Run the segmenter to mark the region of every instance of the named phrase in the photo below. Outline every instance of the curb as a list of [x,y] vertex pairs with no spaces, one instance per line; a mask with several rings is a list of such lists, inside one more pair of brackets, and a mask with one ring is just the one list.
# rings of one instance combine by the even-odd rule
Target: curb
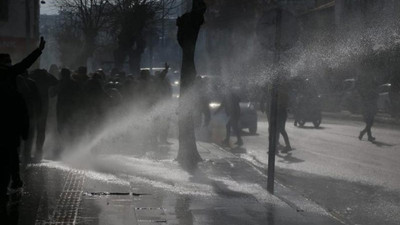
[[[318,210],[323,215],[330,218],[335,221],[341,224],[346,225],[350,223],[340,216],[335,213],[330,212],[312,200],[305,197],[293,190],[287,187],[275,180],[275,192],[273,195],[285,203],[290,207],[302,215],[306,217],[307,211],[304,206],[307,206],[307,208],[313,208]],[[213,146],[224,152],[234,158],[238,159],[251,167],[263,177],[267,178],[267,175],[265,173],[264,168],[260,168],[247,160],[240,157],[230,152],[218,145],[214,143],[209,143]]]

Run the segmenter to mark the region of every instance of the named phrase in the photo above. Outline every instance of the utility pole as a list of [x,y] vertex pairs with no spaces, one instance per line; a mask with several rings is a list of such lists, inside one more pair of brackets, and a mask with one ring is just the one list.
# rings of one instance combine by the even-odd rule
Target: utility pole
[[274,7],[266,11],[258,22],[257,35],[261,43],[268,49],[274,52],[273,66],[276,72],[276,75],[272,77],[272,87],[270,87],[271,98],[269,112],[269,123],[268,170],[267,189],[270,193],[274,194],[275,166],[275,160],[277,144],[277,138],[279,134],[278,125],[278,100],[279,76],[282,76],[280,64],[281,53],[293,47],[297,41],[298,37],[299,29],[296,18],[288,11],[283,9],[276,5]]
[[277,68],[278,73],[276,77],[274,77],[272,82],[271,99],[269,127],[269,143],[268,166],[268,174],[267,187],[267,191],[273,194],[274,192],[275,165],[275,160],[277,144],[277,139],[279,132],[277,129],[277,121],[278,113],[277,115],[278,99],[278,85],[277,78],[280,74],[279,73],[279,68],[281,45],[281,31],[282,15],[282,11],[279,7],[276,13],[275,36],[274,45],[275,43],[274,62],[274,67]]

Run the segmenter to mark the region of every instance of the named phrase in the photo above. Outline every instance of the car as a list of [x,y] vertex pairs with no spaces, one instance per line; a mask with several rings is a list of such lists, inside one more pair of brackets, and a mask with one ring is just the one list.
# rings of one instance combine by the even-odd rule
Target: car
[[389,83],[385,83],[387,84],[383,84],[378,87],[378,94],[379,94],[377,103],[378,111],[386,113],[389,113],[391,110],[391,106],[392,106],[389,94],[391,88],[391,84]]
[[[241,100],[240,104],[241,114],[239,120],[239,126],[241,130],[248,129],[249,133],[253,135],[257,133],[258,125],[258,117],[256,109],[256,102],[252,100],[249,93],[250,91],[244,88],[239,88],[234,88],[236,90]],[[198,76],[204,81],[205,87],[205,92],[209,101],[209,108],[211,112],[212,118],[219,128],[220,126],[226,124],[226,115],[213,115],[213,111],[214,113],[221,104],[222,93],[220,93],[220,88],[223,81],[219,77],[207,75]],[[174,99],[179,99],[179,95],[180,83],[179,76],[171,76],[170,78],[173,91],[173,95]],[[224,112],[220,112],[224,114]]]
[[351,79],[347,79],[343,80],[342,85],[342,90],[341,94],[340,105],[342,110],[346,110],[352,113],[353,114],[360,114],[362,110],[362,107],[361,98],[356,88],[356,79],[352,78]]
[[[258,117],[256,109],[256,102],[251,100],[251,94],[249,89],[241,87],[235,86],[231,89],[240,97],[240,102],[239,104],[241,112],[239,120],[239,127],[241,130],[248,129],[249,133],[253,135],[257,133],[258,125]],[[206,82],[206,87],[210,101],[209,107],[212,112],[216,110],[220,106],[222,93],[220,91],[220,85],[223,81],[218,77],[206,75],[200,77]]]

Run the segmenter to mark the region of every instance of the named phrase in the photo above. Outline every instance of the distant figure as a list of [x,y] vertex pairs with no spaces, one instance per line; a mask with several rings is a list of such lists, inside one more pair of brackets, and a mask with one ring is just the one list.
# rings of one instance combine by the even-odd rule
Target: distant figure
[[35,81],[39,91],[41,98],[41,107],[42,105],[41,113],[38,118],[37,126],[36,133],[37,131],[36,142],[36,150],[34,159],[37,161],[41,161],[43,156],[43,147],[45,139],[47,120],[49,108],[49,92],[50,88],[54,87],[58,84],[58,80],[54,76],[50,74],[44,69],[36,69],[30,74],[30,78],[31,78]]
[[[288,135],[285,128],[288,115],[287,111],[289,103],[289,89],[288,82],[284,78],[280,77],[278,81],[277,106],[277,132],[278,130],[277,137],[276,136],[277,142],[275,143],[279,144],[279,137],[281,134],[284,139],[285,145],[285,150],[288,151],[292,150]],[[267,85],[266,89],[261,105],[261,110],[266,113],[269,123],[271,123],[271,117],[270,119],[271,109],[271,104],[272,88]],[[270,128],[271,130],[271,125]]]
[[142,70],[140,73],[139,82],[137,92],[139,100],[141,104],[140,105],[142,109],[147,110],[151,108],[155,103],[157,99],[156,96],[157,91],[154,91],[154,82],[152,78],[149,70]]
[[71,71],[65,68],[63,68],[60,73],[61,77],[58,87],[57,103],[56,107],[57,123],[58,132],[63,140],[70,141],[77,136],[77,126],[79,113],[81,109],[80,102],[83,94],[81,89],[78,83],[71,79]]
[[77,70],[72,76],[73,80],[74,80],[83,88],[86,83],[89,79],[88,75],[87,74],[87,68],[83,66],[82,66],[77,69]]
[[58,66],[56,64],[52,64],[50,67],[48,72],[52,75],[58,79],[60,78],[59,74],[60,72]]
[[45,42],[43,38],[41,38],[39,47],[18,64],[12,65],[12,61],[9,54],[0,54],[0,95],[2,107],[0,111],[1,128],[0,139],[0,144],[2,151],[2,157],[0,157],[0,218],[2,221],[6,221],[7,215],[6,207],[8,202],[7,193],[7,189],[12,174],[13,178],[11,188],[15,188],[22,187],[23,184],[19,175],[19,165],[18,148],[20,144],[20,139],[26,140],[28,135],[29,123],[28,111],[21,95],[17,92],[16,83],[16,77],[31,66],[41,54],[45,46]]
[[[207,92],[204,79],[207,79],[205,78],[201,78],[199,75],[196,79],[195,84],[195,94],[197,97],[195,104],[194,119],[195,127],[199,128],[203,125],[204,127],[208,126],[211,120],[211,116],[209,104],[210,104],[210,101],[208,97],[206,92]],[[203,120],[203,116],[204,118],[204,123]]]
[[[158,90],[157,91],[159,96],[157,98],[159,102],[165,106],[167,106],[166,102],[170,101],[172,96],[172,88],[170,82],[170,81],[167,77],[167,75],[169,70],[169,66],[166,62],[165,64],[165,68],[162,72],[156,73],[156,85]],[[159,120],[157,134],[158,132],[158,140],[160,144],[169,144],[168,140],[167,142],[168,136],[169,127],[170,113],[168,107],[163,107],[163,109],[157,119]]]
[[366,133],[368,136],[368,141],[374,142],[376,138],[372,136],[371,129],[373,125],[375,116],[377,112],[378,90],[377,92],[378,85],[375,79],[366,75],[362,76],[359,76],[357,84],[357,89],[362,101],[362,107],[363,117],[366,124],[366,127],[360,132],[359,136],[359,140],[361,140]]
[[231,90],[227,90],[224,94],[223,99],[220,106],[215,112],[215,114],[219,112],[223,109],[225,109],[225,112],[229,118],[229,119],[226,125],[226,137],[223,141],[223,145],[224,144],[229,146],[231,133],[232,128],[236,135],[237,139],[236,145],[241,146],[243,145],[243,141],[241,135],[241,131],[239,128],[239,122],[241,110],[240,109],[240,99],[238,95]]
[[110,98],[103,88],[102,79],[101,75],[97,73],[92,74],[94,75],[85,83],[83,91],[84,91],[85,99],[86,106],[84,106],[85,110],[85,114],[86,118],[91,119],[88,122],[89,127],[89,131],[93,131],[92,129],[99,125],[102,121],[103,117],[105,113],[105,104]]

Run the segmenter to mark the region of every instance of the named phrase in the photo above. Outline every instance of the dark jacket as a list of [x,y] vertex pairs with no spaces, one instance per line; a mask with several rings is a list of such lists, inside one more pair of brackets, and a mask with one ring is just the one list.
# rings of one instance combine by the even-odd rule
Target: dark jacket
[[12,66],[0,65],[0,100],[2,107],[0,111],[0,117],[1,123],[0,136],[2,144],[8,143],[6,144],[18,146],[21,138],[23,139],[27,139],[29,127],[29,119],[27,106],[21,94],[17,90],[17,85],[16,80],[17,76],[29,68],[41,54],[41,50],[37,49],[19,63]]

